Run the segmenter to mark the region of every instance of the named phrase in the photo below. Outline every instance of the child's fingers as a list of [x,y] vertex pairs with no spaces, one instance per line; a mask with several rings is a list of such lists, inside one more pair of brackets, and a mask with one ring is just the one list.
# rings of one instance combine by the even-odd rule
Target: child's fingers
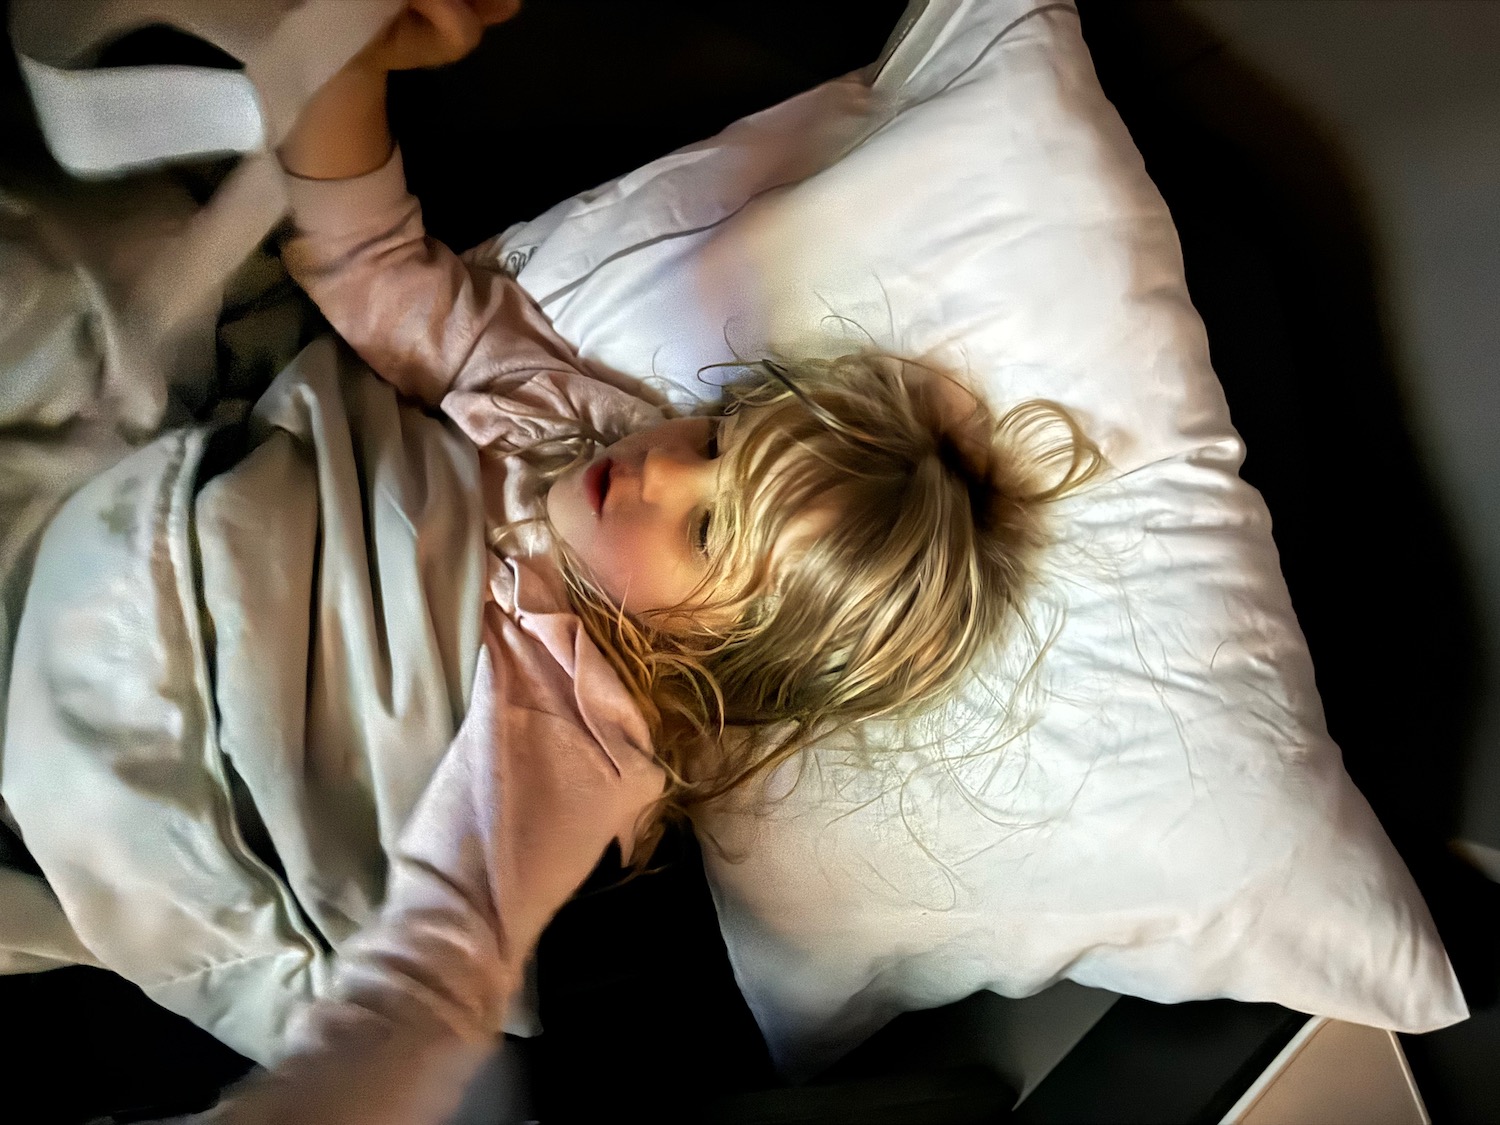
[[362,55],[363,62],[384,70],[401,70],[441,66],[467,56],[478,44],[486,27],[505,21],[519,12],[520,0],[407,0],[407,6]]
[[432,39],[433,61],[422,65],[432,65],[456,60],[466,55],[478,45],[485,26],[474,6],[462,0],[410,0],[410,12],[422,18],[429,26]]
[[485,26],[493,26],[513,18],[521,10],[522,0],[473,0],[473,6],[478,17]]

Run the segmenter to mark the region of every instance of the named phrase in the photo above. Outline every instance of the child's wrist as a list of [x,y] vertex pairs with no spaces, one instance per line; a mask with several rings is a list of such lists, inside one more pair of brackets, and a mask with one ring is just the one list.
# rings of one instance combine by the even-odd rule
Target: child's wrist
[[363,60],[359,55],[347,62],[314,96],[313,101],[335,99],[350,102],[378,102],[383,108],[389,70],[375,62]]
[[361,175],[381,167],[389,157],[392,147],[386,116],[386,70],[363,62],[350,62],[321,87],[304,108],[298,122],[277,151],[282,164],[291,174],[310,179],[341,179]]
[[370,86],[378,85],[383,89],[392,68],[379,58],[375,45],[371,45],[352,57],[330,81],[330,83],[342,80],[347,83],[360,84]]

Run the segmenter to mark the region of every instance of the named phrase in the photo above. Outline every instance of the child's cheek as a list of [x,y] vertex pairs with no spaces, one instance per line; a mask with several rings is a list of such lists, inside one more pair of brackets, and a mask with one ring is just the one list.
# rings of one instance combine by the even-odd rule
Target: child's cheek
[[581,471],[571,471],[555,482],[547,494],[545,504],[547,515],[556,533],[573,552],[587,560],[597,528],[597,522],[583,492]]

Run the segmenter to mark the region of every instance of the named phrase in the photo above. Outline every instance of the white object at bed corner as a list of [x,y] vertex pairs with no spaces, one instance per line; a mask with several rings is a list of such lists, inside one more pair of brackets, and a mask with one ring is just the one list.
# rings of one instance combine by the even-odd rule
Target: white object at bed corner
[[[883,776],[844,768],[833,746],[794,792],[766,813],[725,808],[705,821],[739,863],[704,849],[731,961],[779,1065],[795,1075],[815,1072],[901,1010],[940,1005],[982,988],[1023,996],[1061,979],[1165,1001],[1230,995],[1407,1031],[1441,1027],[1468,1013],[1422,898],[1328,739],[1309,656],[1286,592],[1263,501],[1236,476],[1243,453],[1185,286],[1175,228],[1124,127],[1099,88],[1072,6],[1035,0],[933,0],[891,53],[873,91],[855,78],[832,82],[579,197],[475,250],[479,261],[521,263],[518,276],[588,360],[669,383],[679,398],[702,395],[701,367],[751,354],[837,353],[868,338],[892,352],[942,355],[974,376],[999,404],[1040,396],[1065,403],[1103,447],[1116,473],[1059,507],[1061,541],[1029,612],[1052,642],[1039,671],[1044,697],[1004,731],[946,735],[958,756],[1010,744],[954,765],[910,749],[905,729],[871,731],[891,766]],[[969,714],[983,718],[1030,660],[1023,644],[974,680]]]

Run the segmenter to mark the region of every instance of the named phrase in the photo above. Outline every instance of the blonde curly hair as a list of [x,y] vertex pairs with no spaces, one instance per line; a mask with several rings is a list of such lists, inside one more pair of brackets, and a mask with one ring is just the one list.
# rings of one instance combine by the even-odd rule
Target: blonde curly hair
[[[982,648],[999,640],[1048,538],[1045,507],[1096,474],[1103,457],[1063,407],[1036,399],[996,416],[955,378],[923,363],[863,352],[830,360],[763,360],[743,364],[708,413],[738,414],[707,542],[708,574],[687,605],[644,616],[627,615],[596,587],[559,538],[555,546],[578,614],[645,714],[669,782],[635,852],[648,857],[663,825],[773,769],[823,734],[869,719],[895,716],[944,700]],[[821,528],[787,551],[784,534],[810,516]]]

